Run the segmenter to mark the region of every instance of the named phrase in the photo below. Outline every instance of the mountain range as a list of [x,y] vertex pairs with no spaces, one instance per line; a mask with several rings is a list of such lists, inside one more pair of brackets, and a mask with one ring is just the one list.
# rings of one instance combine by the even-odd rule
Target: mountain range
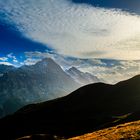
[[75,78],[75,82],[76,81],[82,85],[88,85],[86,84],[97,83],[101,81],[98,79],[99,78],[87,72],[83,72],[74,67],[69,68],[71,69],[66,70],[66,71],[74,80]]
[[[42,60],[33,65],[24,65],[18,68],[16,68],[12,66],[0,65],[0,117],[3,117],[14,112],[25,105],[38,102],[45,101],[67,95],[68,94],[73,91],[86,84],[88,84],[88,82],[84,83],[80,83],[74,79],[78,78],[70,75],[61,68],[53,59],[49,58],[46,58]],[[82,73],[79,71],[75,68],[75,70],[77,70],[77,74],[80,73],[78,77],[82,79],[86,79],[88,74],[87,73],[82,75],[80,75]],[[96,82],[94,78],[93,77],[92,82]]]
[[3,74],[16,69],[14,66],[12,66],[1,64],[0,67],[0,73],[1,77]]
[[128,80],[120,82],[114,85],[111,85],[103,83],[97,83],[84,86],[75,91],[68,95],[57,99],[41,103],[28,105],[22,108],[12,115],[6,117],[0,120],[0,128],[1,136],[5,136],[6,139],[12,139],[28,135],[35,134],[50,134],[55,135],[62,136],[66,138],[75,136],[101,129],[109,126],[113,126],[118,124],[132,121],[139,120],[140,116],[140,74]]

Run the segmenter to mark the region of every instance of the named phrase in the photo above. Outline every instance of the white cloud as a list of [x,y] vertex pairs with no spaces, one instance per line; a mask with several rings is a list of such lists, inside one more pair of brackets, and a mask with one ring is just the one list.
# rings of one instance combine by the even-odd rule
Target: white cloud
[[18,61],[15,55],[12,54],[14,53],[11,53],[7,54],[7,60],[8,58],[13,59],[11,60],[15,63],[18,63]]
[[8,54],[7,55],[8,58],[13,58],[13,53],[10,53]]
[[6,0],[8,1],[1,0],[0,5],[1,9],[0,12],[4,12],[6,16],[5,20],[12,23],[16,25],[18,29],[27,37],[45,44],[47,44],[57,51],[60,54],[82,58],[106,58],[135,60],[139,59],[140,53],[140,46],[139,48],[140,40],[140,17],[137,15],[131,15],[125,12],[113,9],[109,10],[101,8],[97,8],[89,6],[82,4],[80,5],[72,3],[67,0],[37,0],[39,1],[30,0],[30,3],[23,0]]
[[18,63],[18,60],[17,59],[13,59],[13,62]]
[[6,57],[0,57],[0,61],[7,61],[9,59]]
[[63,68],[65,69],[71,66],[72,65],[71,62],[72,64],[71,60],[67,60],[67,58],[58,54],[56,54],[52,52],[53,53],[47,52],[40,52],[36,51],[34,52],[26,52],[24,53],[26,58],[27,59],[23,62],[27,65],[32,65],[41,60],[42,59],[47,58],[51,58]]
[[33,65],[37,63],[37,62],[41,60],[41,59],[28,58],[22,63],[25,65]]
[[[140,61],[115,61],[115,64],[114,62],[110,60],[108,63],[107,61],[105,66],[104,63],[99,65],[91,65],[89,64],[79,67],[80,69],[81,70],[85,72],[89,72],[95,75],[99,78],[105,81],[105,82],[113,84],[123,80],[125,80],[132,77],[136,75],[139,75],[140,73]],[[110,64],[110,66],[107,65]]]
[[6,65],[14,65],[9,62],[0,62],[0,66],[1,64]]

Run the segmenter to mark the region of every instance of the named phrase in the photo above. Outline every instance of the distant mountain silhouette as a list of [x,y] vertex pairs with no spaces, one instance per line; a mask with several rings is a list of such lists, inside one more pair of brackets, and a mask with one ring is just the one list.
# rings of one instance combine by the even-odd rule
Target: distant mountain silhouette
[[91,84],[78,89],[67,96],[57,99],[37,104],[33,104],[26,106],[22,108],[14,114],[10,116],[4,118],[0,120],[0,130],[1,134],[5,136],[8,139],[10,139],[27,135],[36,134],[40,134],[44,133],[56,135],[60,136],[69,137],[78,135],[100,129],[106,127],[115,125],[121,123],[137,120],[140,118],[140,75],[139,75],[127,80],[119,83],[115,85],[110,85],[102,83]]
[[74,67],[72,67],[66,71],[74,80],[75,78],[75,82],[76,81],[82,85],[88,85],[86,84],[97,83],[101,81],[95,76],[87,72],[82,72],[76,68]]
[[16,67],[10,66],[0,65],[0,113],[0,117],[2,117],[8,114],[12,113],[25,105],[35,102],[39,102],[48,100],[52,99],[66,95],[71,92],[80,87],[81,85],[78,83],[70,76],[64,71],[62,69],[55,61],[50,58],[46,58],[41,61],[38,62],[34,65],[27,66],[23,66],[19,68],[14,68]]
[[2,77],[2,74],[6,73],[13,70],[17,70],[16,69],[14,66],[10,66],[2,64],[0,66],[0,73]]

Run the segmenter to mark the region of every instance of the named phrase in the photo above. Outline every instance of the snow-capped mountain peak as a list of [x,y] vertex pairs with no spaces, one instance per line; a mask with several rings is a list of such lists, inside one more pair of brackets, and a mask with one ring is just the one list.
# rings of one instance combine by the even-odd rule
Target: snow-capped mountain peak
[[78,69],[76,67],[72,67],[66,71],[73,79],[76,79],[74,80],[83,85],[84,85],[92,83],[96,83],[100,81],[97,77],[87,72],[83,72]]

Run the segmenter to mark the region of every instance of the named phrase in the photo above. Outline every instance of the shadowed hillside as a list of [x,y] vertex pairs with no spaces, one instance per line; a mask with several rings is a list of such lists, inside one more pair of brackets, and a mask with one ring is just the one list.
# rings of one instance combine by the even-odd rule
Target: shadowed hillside
[[140,106],[140,76],[136,76],[126,81],[121,82],[115,85],[110,85],[102,83],[98,83],[85,86],[66,96],[61,98],[42,103],[38,104],[34,104],[26,106],[18,111],[14,114],[5,118],[0,120],[0,130],[2,135],[9,139],[20,137],[33,134],[49,134],[67,137],[70,137],[79,135],[101,129],[107,127],[135,120],[139,120],[140,116],[139,110]]

